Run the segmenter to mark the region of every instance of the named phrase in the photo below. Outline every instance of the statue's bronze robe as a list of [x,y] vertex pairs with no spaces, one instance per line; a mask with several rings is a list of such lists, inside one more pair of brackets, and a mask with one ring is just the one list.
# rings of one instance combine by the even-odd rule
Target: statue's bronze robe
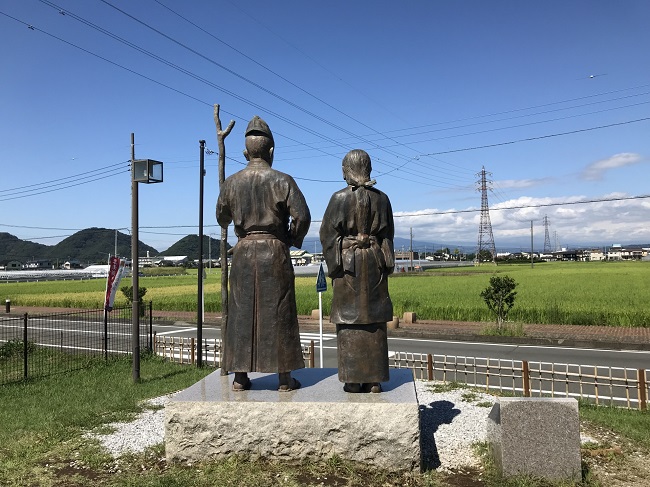
[[238,241],[233,250],[230,277],[229,305],[226,336],[222,338],[227,351],[224,369],[234,372],[287,372],[304,367],[299,332],[295,299],[294,274],[289,252],[291,246],[300,247],[310,225],[311,217],[304,197],[292,177],[271,168],[265,161],[253,159],[246,168],[224,180],[217,204],[217,220],[222,227],[227,227],[232,220]]
[[343,382],[382,382],[388,380],[388,360],[386,322],[392,320],[393,310],[388,290],[388,276],[394,269],[394,252],[393,247],[394,227],[392,209],[388,197],[382,192],[373,188],[348,186],[332,196],[324,215],[320,230],[320,236],[329,276],[333,281],[333,295],[330,318],[337,326],[339,368],[339,379]]

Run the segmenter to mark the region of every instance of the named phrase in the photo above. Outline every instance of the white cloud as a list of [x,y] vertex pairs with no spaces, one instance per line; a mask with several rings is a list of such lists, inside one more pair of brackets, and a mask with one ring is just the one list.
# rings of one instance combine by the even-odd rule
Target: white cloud
[[542,185],[547,184],[553,181],[553,178],[539,178],[539,179],[499,180],[494,182],[494,186],[500,189],[506,190],[507,189],[518,189],[529,188]]
[[[530,222],[533,221],[535,248],[543,249],[545,236],[544,217],[548,217],[551,245],[555,245],[555,236],[562,247],[601,246],[614,244],[650,243],[650,226],[648,222],[650,199],[637,199],[579,204],[571,204],[587,199],[623,198],[628,195],[617,193],[594,198],[579,195],[548,198],[521,197],[490,206],[490,220],[497,249],[530,248]],[[448,214],[440,215],[441,209],[427,209],[416,212],[408,212],[408,217],[401,218],[400,214],[405,212],[395,212],[396,237],[408,238],[412,227],[414,241],[473,248],[477,241],[480,222],[480,208],[473,206],[467,208],[468,212],[448,210]],[[557,206],[539,206],[563,203]],[[504,209],[525,206],[527,208]]]
[[639,154],[633,153],[621,153],[613,155],[609,158],[600,160],[590,164],[583,170],[581,177],[586,180],[598,180],[602,179],[604,173],[608,170],[619,168],[639,163],[643,160]]

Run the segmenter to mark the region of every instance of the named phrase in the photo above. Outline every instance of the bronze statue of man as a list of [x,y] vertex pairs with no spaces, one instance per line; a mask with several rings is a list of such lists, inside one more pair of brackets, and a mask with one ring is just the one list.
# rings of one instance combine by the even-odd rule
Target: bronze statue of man
[[381,382],[389,381],[388,352],[386,322],[392,320],[393,309],[388,290],[388,276],[394,270],[394,225],[391,205],[387,195],[373,187],[376,181],[370,179],[371,159],[365,151],[356,149],[349,152],[342,161],[343,177],[348,183],[347,187],[333,194],[325,212],[320,230],[320,236],[329,276],[333,281],[333,296],[329,321],[336,324],[338,347],[338,375],[347,392],[381,392]]
[[233,391],[249,390],[252,385],[247,372],[277,372],[279,376],[279,391],[288,391],[299,388],[301,384],[291,376],[291,371],[304,367],[297,316],[293,269],[289,251],[291,246],[300,247],[309,228],[311,220],[310,212],[303,195],[292,177],[272,168],[274,145],[273,135],[266,123],[256,115],[248,124],[245,134],[245,157],[249,164],[245,168],[227,178],[221,186],[216,213],[219,225],[225,228],[232,222],[238,241],[233,250],[230,277],[229,310],[227,319],[226,336],[222,337],[227,351],[223,368],[234,373]]

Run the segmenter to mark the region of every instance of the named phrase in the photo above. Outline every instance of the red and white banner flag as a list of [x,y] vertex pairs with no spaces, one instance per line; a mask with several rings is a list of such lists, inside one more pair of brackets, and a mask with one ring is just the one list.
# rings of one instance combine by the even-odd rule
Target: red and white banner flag
[[108,274],[104,308],[107,312],[112,310],[115,297],[120,281],[126,271],[126,261],[117,257],[109,257],[109,270]]

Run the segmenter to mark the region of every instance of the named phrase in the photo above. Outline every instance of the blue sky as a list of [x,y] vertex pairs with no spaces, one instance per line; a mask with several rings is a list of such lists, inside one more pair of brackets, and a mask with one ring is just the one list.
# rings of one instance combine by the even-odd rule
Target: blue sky
[[551,246],[569,247],[650,242],[650,198],[633,198],[649,194],[650,124],[649,3],[645,1],[449,2],[261,2],[144,0],[136,2],[117,0],[66,1],[8,0],[0,4],[2,78],[0,130],[0,232],[51,245],[80,229],[91,227],[130,229],[130,133],[135,133],[135,157],[164,160],[164,183],[140,187],[140,239],[162,251],[185,234],[198,233],[199,177],[199,139],[215,153],[206,155],[204,233],[219,233],[213,213],[218,193],[217,146],[212,105],[219,102],[224,128],[232,118],[237,124],[226,142],[228,176],[243,167],[243,130],[256,113],[268,122],[277,140],[274,167],[295,177],[307,199],[314,222],[303,247],[316,249],[319,222],[331,194],[342,187],[341,159],[348,150],[359,147],[371,153],[377,186],[391,197],[398,235],[434,247],[447,246],[472,251],[477,245],[481,200],[477,184],[482,166],[489,172],[490,215],[496,248],[530,248],[530,221],[534,224],[535,250],[543,250],[545,236],[544,217],[548,217]]

